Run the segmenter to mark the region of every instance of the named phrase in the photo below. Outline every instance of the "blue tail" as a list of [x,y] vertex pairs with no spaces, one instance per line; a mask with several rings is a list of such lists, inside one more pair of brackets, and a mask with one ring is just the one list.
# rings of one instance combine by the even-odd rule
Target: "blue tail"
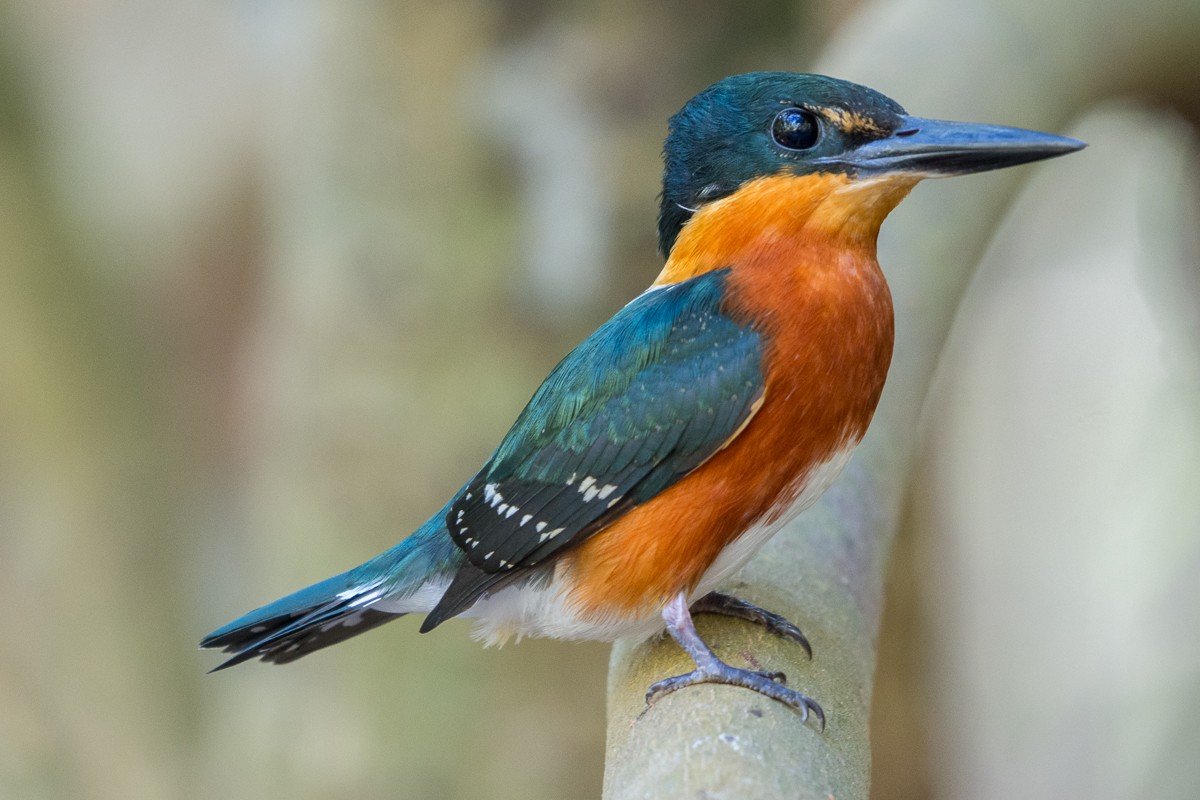
[[246,614],[209,634],[200,643],[201,648],[218,648],[236,654],[211,671],[218,671],[255,658],[270,663],[287,663],[315,651],[362,633],[401,616],[407,612],[391,610],[422,588],[427,582],[444,576],[447,583],[464,561],[463,555],[448,535],[444,521],[448,505],[410,536],[386,552],[355,568],[317,583]]

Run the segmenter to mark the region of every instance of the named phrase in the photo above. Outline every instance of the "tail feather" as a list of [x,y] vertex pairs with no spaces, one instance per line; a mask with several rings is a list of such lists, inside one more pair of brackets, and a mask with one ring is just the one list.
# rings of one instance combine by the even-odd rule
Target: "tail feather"
[[[218,648],[235,655],[212,670],[216,672],[257,657],[267,663],[286,663],[371,629],[404,614],[370,608],[382,596],[378,582],[337,592],[331,590],[349,583],[349,572],[327,580],[250,613],[208,636],[201,643],[201,648]],[[309,598],[322,597],[320,605],[309,605]]]
[[404,600],[417,596],[420,590],[431,583],[447,583],[463,561],[463,556],[445,531],[443,510],[415,533],[385,553],[345,573],[332,577],[252,611],[209,634],[200,643],[201,648],[214,648],[235,654],[211,671],[215,672],[255,658],[268,663],[286,663],[379,626],[418,608],[406,606]]

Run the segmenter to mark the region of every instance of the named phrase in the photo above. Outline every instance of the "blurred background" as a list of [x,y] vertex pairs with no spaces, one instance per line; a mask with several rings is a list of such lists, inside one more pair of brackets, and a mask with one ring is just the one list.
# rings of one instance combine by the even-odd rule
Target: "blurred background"
[[[0,798],[554,798],[598,796],[603,767],[606,646],[536,642],[482,651],[458,622],[420,638],[411,619],[283,668],[254,664],[205,678],[219,657],[195,650],[200,636],[242,612],[377,554],[413,529],[481,464],[550,366],[658,273],[654,223],[665,121],[690,95],[727,73],[806,68],[868,15],[929,28],[939,17],[920,3],[747,0],[396,3],[5,0],[0,9]],[[1045,173],[1026,169],[1018,201],[1003,213],[964,302],[929,398],[883,619],[873,739],[876,797],[1200,797],[1200,435],[1200,212],[1195,123],[1200,117],[1200,32],[1189,59],[1142,62],[1137,78],[1060,115],[1092,148]],[[980,96],[1008,91],[979,65],[958,60],[945,70],[979,70]],[[1018,3],[962,3],[984,23]],[[1105,2],[1115,27],[1140,6]],[[915,113],[955,115],[896,92]],[[1076,64],[1097,54],[1066,48],[1056,58]]]

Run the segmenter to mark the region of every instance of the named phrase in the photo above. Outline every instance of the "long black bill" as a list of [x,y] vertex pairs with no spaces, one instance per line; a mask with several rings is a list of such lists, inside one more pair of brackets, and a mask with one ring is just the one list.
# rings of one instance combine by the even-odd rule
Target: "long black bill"
[[865,143],[839,158],[862,175],[908,172],[921,177],[953,176],[1008,167],[1062,155],[1082,149],[1087,144],[1076,139],[1011,127],[928,119],[906,116],[901,127],[889,137]]

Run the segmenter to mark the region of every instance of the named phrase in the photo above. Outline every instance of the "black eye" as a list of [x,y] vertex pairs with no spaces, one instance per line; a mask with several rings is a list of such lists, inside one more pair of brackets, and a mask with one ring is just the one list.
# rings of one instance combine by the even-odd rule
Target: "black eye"
[[816,115],[801,108],[787,108],[777,114],[772,124],[772,138],[782,147],[792,150],[804,150],[813,147],[820,137],[820,125]]

